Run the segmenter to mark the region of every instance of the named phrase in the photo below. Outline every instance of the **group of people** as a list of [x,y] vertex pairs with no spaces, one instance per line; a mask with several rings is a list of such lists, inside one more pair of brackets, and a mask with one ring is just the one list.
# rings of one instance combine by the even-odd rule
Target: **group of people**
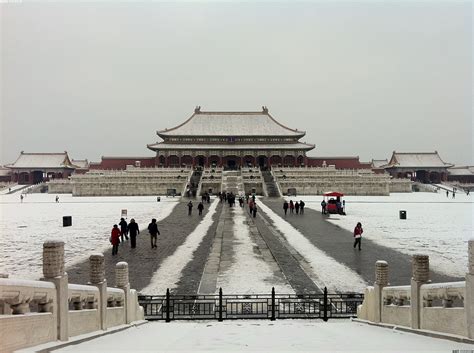
[[287,215],[288,209],[290,210],[290,214],[295,214],[293,213],[300,214],[304,214],[304,210],[305,204],[302,200],[294,202],[291,199],[289,203],[285,200],[284,201],[283,206],[284,214]]
[[[202,200],[198,205],[197,207],[198,209],[199,216],[203,216],[202,215],[204,208],[204,204]],[[188,215],[190,216],[192,215],[192,211],[194,206],[191,200],[190,200],[187,205],[188,211]],[[208,202],[210,202],[209,200]]]
[[[132,217],[129,224],[123,217],[120,221],[118,224],[114,224],[111,232],[110,241],[112,245],[112,255],[117,255],[118,253],[119,244],[124,242],[130,240],[131,248],[136,248],[136,239],[140,232],[138,224]],[[160,233],[158,229],[157,221],[154,217],[148,226],[148,230],[150,235],[151,244],[151,248],[157,248],[157,237]]]

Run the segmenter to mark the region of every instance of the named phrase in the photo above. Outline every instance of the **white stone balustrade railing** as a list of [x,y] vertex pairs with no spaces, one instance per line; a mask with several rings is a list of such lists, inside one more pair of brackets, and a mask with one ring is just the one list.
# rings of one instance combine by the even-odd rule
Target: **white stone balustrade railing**
[[376,280],[374,286],[367,287],[363,303],[358,308],[358,318],[378,323],[385,323],[408,327],[416,330],[420,329],[467,337],[473,339],[474,335],[474,240],[470,240],[468,244],[469,264],[465,281],[432,284],[429,280],[429,256],[416,254],[412,258],[412,278],[409,286],[388,286],[388,264],[384,261],[376,261]]
[[64,243],[60,241],[46,241],[43,246],[43,270],[44,278],[40,281],[35,281],[7,278],[0,278],[0,351],[8,352],[57,340],[66,341],[71,337],[130,323],[144,319],[143,308],[139,306],[136,291],[131,289],[128,283],[128,264],[123,262],[118,263],[116,268],[117,288],[108,287],[104,275],[104,257],[101,253],[90,256],[90,273],[91,285],[68,284],[68,275],[64,271]]
[[411,286],[392,286],[390,287],[384,287],[382,291],[382,298],[384,305],[396,305],[398,306],[409,305],[411,297]]
[[453,302],[457,300],[464,301],[465,297],[466,283],[467,282],[464,281],[460,282],[445,283],[429,284],[425,284],[421,285],[420,290],[421,295],[423,299],[423,307],[433,307],[433,301],[438,300],[444,308],[449,308],[453,306]]

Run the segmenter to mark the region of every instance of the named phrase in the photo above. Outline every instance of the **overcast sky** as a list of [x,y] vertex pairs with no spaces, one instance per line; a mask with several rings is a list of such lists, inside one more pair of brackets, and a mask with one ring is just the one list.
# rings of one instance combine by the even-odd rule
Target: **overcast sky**
[[178,125],[191,115],[195,106],[200,105],[202,110],[255,111],[266,105],[277,120],[284,124],[308,132],[302,140],[316,145],[310,156],[360,156],[361,160],[389,158],[392,151],[438,151],[445,162],[473,165],[472,6],[471,2],[370,2],[242,3],[121,3],[44,4],[2,3],[1,8],[1,163],[12,163],[20,152],[59,152],[67,150],[72,158],[96,161],[102,156],[154,156],[145,145],[159,140],[155,131]]

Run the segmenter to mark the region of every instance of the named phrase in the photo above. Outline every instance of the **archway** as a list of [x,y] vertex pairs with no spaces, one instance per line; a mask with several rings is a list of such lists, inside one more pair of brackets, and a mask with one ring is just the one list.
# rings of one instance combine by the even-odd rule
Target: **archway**
[[255,158],[253,156],[249,155],[243,157],[244,163],[245,166],[249,167],[253,167],[255,164]]
[[223,162],[224,168],[232,170],[237,169],[240,165],[240,157],[236,156],[227,156],[225,157]]
[[297,162],[297,166],[299,167],[304,166],[304,156],[300,155],[299,157],[298,155]]
[[189,155],[185,155],[181,157],[181,165],[190,166],[192,166],[193,162],[193,157]]
[[282,160],[281,156],[277,155],[273,155],[273,157],[272,155],[270,159],[270,163],[273,167],[273,165],[277,166],[282,164]]
[[202,167],[204,167],[206,163],[206,157],[201,155],[196,157],[196,165]]
[[441,177],[440,173],[436,172],[430,172],[429,175],[429,181],[432,183],[437,183],[435,184],[441,183]]
[[283,161],[283,165],[285,166],[294,167],[295,163],[295,157],[290,155],[288,155],[284,157]]
[[158,163],[160,166],[164,166],[166,162],[166,160],[164,156],[162,155],[161,154],[158,158]]
[[42,182],[43,182],[44,176],[44,175],[43,171],[33,171],[32,174],[32,183],[35,184]]
[[221,165],[221,160],[220,156],[215,155],[211,155],[210,157],[209,155],[209,165],[212,167],[220,167]]
[[261,168],[265,168],[268,164],[268,159],[267,157],[263,155],[259,155],[257,158],[258,166]]
[[171,166],[178,167],[179,165],[179,160],[178,156],[174,155],[172,155],[168,157],[168,165]]

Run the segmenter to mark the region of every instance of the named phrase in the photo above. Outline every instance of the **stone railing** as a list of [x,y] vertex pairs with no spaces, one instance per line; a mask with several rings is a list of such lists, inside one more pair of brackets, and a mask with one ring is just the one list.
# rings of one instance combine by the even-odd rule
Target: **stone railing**
[[138,321],[143,320],[143,308],[139,306],[136,291],[129,288],[128,279],[128,264],[121,262],[116,265],[116,282],[117,288],[108,288],[104,275],[104,258],[102,254],[90,256],[90,283],[86,285],[68,284],[68,275],[64,271],[64,243],[60,241],[49,241],[44,243],[43,250],[43,278],[39,281],[0,278],[0,313],[1,351],[8,352],[58,340],[65,341],[72,337]]
[[410,286],[388,286],[388,264],[384,261],[376,261],[376,280],[373,286],[367,288],[365,292],[364,303],[358,307],[358,318],[377,323],[382,323],[408,327],[415,329],[434,331],[466,337],[474,339],[474,240],[470,240],[469,245],[469,267],[466,277],[466,281],[458,282],[429,284],[429,257],[425,255],[413,255],[412,262],[412,278]]

